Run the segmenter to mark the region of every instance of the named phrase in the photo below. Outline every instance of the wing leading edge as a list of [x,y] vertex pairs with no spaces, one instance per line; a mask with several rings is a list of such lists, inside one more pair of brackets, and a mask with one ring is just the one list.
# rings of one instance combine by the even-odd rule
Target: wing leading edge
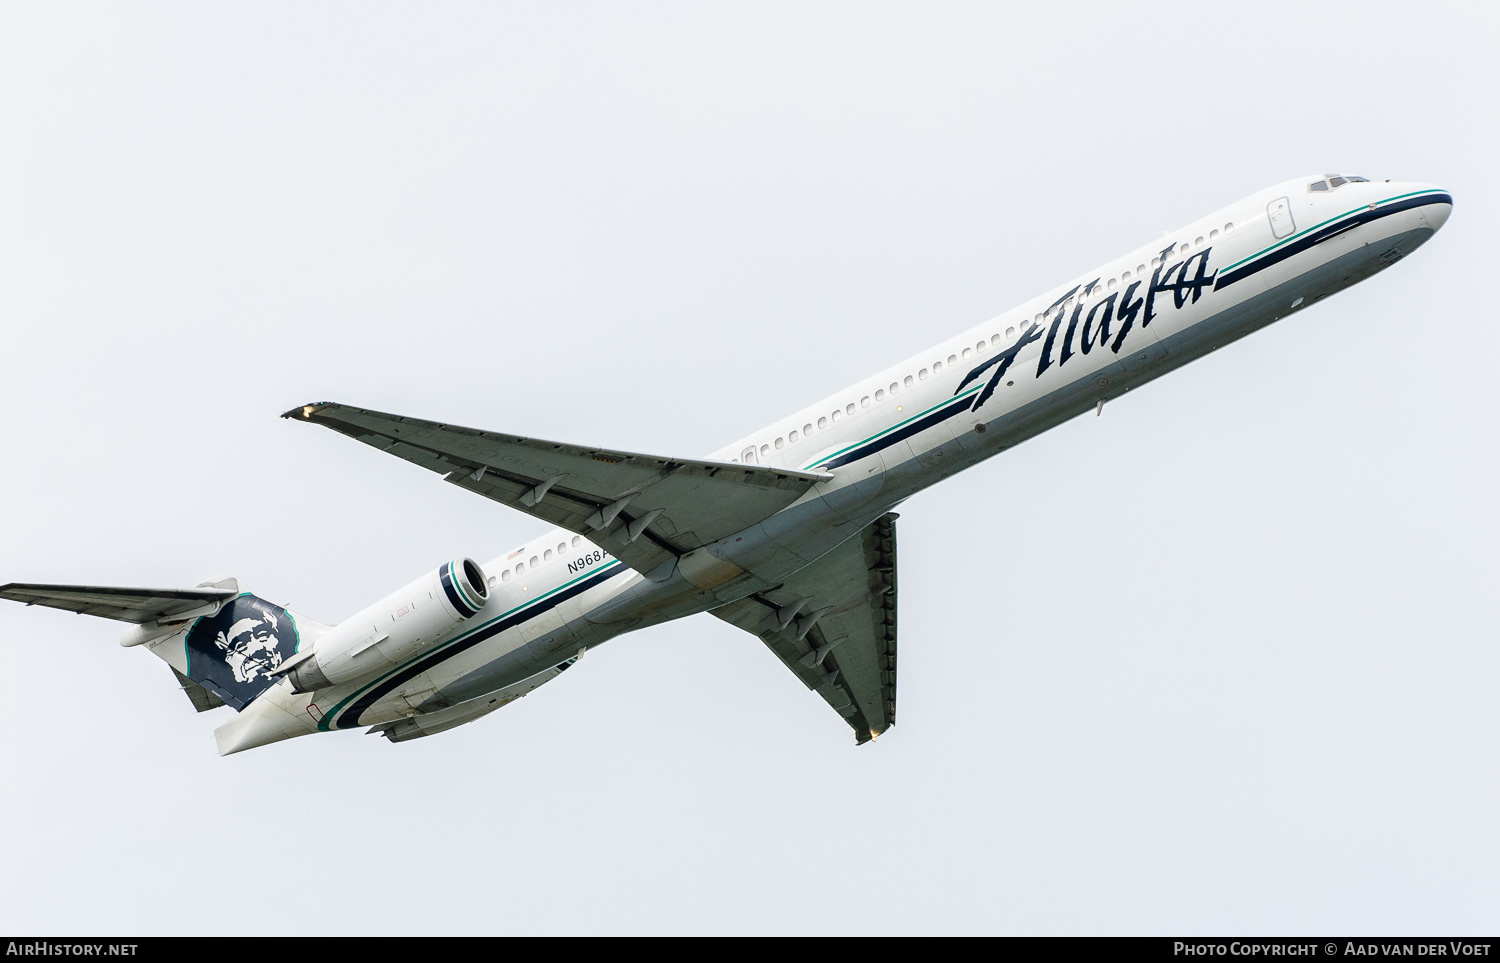
[[888,513],[857,535],[798,572],[780,586],[713,610],[711,614],[758,636],[806,686],[825,700],[854,729],[857,745],[869,741],[894,724],[896,689],[896,513]]
[[448,425],[332,403],[318,403],[290,410],[283,417],[318,424],[443,475],[448,482],[585,536],[639,572],[648,573],[666,561],[754,525],[796,501],[827,475],[741,464],[673,458],[581,446]]

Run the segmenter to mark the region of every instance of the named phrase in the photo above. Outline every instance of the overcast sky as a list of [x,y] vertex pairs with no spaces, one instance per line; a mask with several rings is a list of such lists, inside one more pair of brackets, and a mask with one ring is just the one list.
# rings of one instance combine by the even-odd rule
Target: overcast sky
[[291,406],[325,399],[493,430],[696,457],[1254,190],[1316,170],[1431,182],[1452,190],[1456,212],[1439,236],[1394,269],[923,493],[901,507],[899,724],[865,747],[753,637],[705,615],[613,640],[552,685],[474,725],[402,745],[342,732],[218,758],[212,733],[230,710],[196,716],[165,667],[103,620],[0,604],[0,931],[51,933],[844,933],[1469,934],[1500,925],[1500,658],[1496,644],[1497,442],[1495,11],[1487,4],[874,5],[33,4],[6,0],[0,27],[0,580],[185,587],[222,573],[307,616],[334,623],[457,554],[489,560],[545,527],[336,434],[276,418]]

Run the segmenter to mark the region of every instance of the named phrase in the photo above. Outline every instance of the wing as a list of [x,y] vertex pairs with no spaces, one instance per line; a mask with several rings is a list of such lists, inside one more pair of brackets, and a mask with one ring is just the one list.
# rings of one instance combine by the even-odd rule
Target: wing
[[855,731],[857,745],[873,739],[894,724],[896,687],[896,514],[889,513],[779,586],[711,611],[714,615],[759,636],[792,672],[833,707]]
[[11,583],[0,587],[0,598],[140,624],[154,620],[177,621],[208,613],[220,603],[239,594],[236,590],[220,588],[162,589],[128,588]]
[[792,503],[826,475],[749,465],[671,458],[573,445],[458,427],[327,402],[294,409],[282,416],[320,424],[445,476],[451,483],[586,536],[636,570],[646,574],[667,560],[752,526]]

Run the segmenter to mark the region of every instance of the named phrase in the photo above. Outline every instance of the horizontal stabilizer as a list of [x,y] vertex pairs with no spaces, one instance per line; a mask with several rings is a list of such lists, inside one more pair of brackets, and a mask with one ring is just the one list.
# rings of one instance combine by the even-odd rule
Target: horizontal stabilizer
[[218,588],[160,589],[10,583],[0,587],[0,598],[139,624],[154,621],[174,621],[208,613],[221,603],[236,596],[237,590]]
[[0,598],[133,623],[119,639],[122,646],[143,646],[170,666],[182,690],[200,713],[226,704],[238,712],[276,682],[275,669],[296,657],[305,645],[307,652],[328,627],[308,619],[300,620],[285,608],[249,593],[234,576],[225,576],[188,589],[153,589],[11,583],[0,587]]
[[665,457],[561,443],[454,426],[330,403],[317,403],[293,409],[282,416],[319,424],[445,476],[446,481],[585,536],[639,572],[648,573],[663,563],[756,524],[788,506],[829,475],[753,465]]

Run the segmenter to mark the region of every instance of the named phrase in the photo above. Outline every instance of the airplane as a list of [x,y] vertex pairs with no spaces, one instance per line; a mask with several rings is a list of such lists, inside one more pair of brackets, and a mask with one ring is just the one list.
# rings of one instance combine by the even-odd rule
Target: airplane
[[323,426],[436,473],[447,482],[540,519],[555,527],[486,564],[455,557],[336,625],[321,624],[253,594],[231,575],[179,590],[11,583],[0,587],[0,597],[128,622],[119,644],[143,647],[165,661],[198,712],[228,705],[238,713],[214,732],[221,756],[316,732],[361,728],[400,743],[473,722],[558,677],[594,647],[627,632],[705,612],[758,637],[806,687],[826,701],[864,744],[890,729],[896,717],[898,587],[895,508],[915,493],[1170,371],[1372,276],[1409,255],[1443,226],[1453,209],[1450,193],[1430,185],[1322,173],[1275,184],[1098,267],[699,459],[667,457],[528,438],[323,402],[294,407],[282,417]]

